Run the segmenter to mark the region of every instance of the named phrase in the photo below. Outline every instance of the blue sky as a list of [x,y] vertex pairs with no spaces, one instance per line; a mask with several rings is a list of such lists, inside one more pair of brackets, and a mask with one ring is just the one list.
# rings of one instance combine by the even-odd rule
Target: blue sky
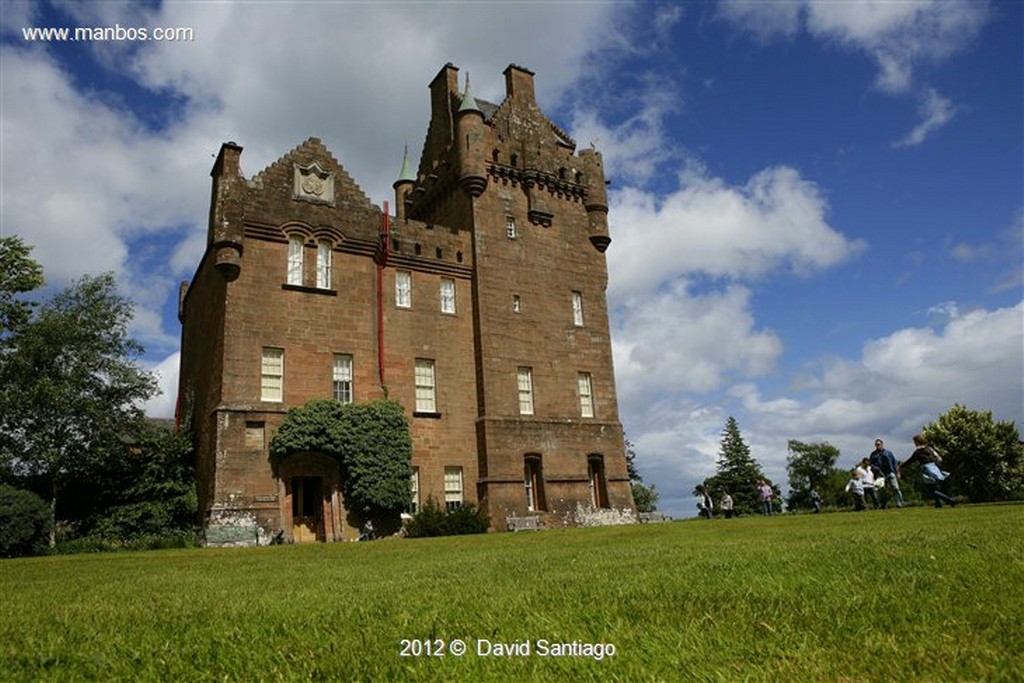
[[[205,244],[210,168],[221,141],[233,140],[244,146],[243,171],[250,177],[310,135],[320,137],[375,202],[389,200],[404,146],[420,149],[429,113],[426,85],[446,61],[471,74],[475,95],[499,102],[507,63],[534,70],[541,107],[584,146],[592,143],[604,153],[611,186],[610,302],[621,420],[637,451],[640,471],[661,490],[663,509],[680,516],[693,513],[693,484],[713,473],[722,427],[731,414],[769,476],[785,487],[786,440],[828,441],[842,449],[840,464],[849,466],[882,436],[899,456],[909,455],[909,437],[956,402],[1024,422],[1024,309],[1022,305],[1024,20],[1019,2],[850,2],[543,3],[2,3],[0,14],[0,230],[31,242],[53,288],[83,274],[112,270],[137,305],[135,331],[168,391],[148,407],[153,415],[172,413],[178,361],[177,284],[191,277]],[[193,41],[63,43],[25,40],[25,27],[75,27],[192,28]]]

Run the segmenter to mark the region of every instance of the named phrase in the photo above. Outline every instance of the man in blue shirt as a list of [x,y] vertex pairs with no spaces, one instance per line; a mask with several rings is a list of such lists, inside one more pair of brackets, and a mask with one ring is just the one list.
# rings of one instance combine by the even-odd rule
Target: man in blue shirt
[[[870,465],[877,478],[884,476],[887,489],[891,490],[896,503],[897,507],[904,507],[904,501],[899,484],[899,469],[896,459],[892,452],[884,448],[884,441],[879,438],[874,441],[875,449],[869,456]],[[889,495],[887,491],[883,490],[881,506],[884,510],[887,506]]]

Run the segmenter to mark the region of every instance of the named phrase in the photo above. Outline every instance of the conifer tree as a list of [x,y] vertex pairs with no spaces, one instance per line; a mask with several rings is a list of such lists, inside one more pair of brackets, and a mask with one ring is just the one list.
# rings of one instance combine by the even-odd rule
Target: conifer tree
[[[710,493],[717,504],[727,490],[734,500],[734,510],[740,514],[748,514],[759,513],[762,508],[757,488],[761,480],[767,480],[760,465],[751,455],[750,449],[744,441],[736,419],[730,415],[723,430],[716,474],[704,480],[703,485]],[[778,489],[773,485],[775,496],[779,495]]]

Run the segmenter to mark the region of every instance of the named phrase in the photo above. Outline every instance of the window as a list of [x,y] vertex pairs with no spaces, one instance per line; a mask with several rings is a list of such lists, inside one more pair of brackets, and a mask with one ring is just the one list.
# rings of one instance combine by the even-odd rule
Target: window
[[516,239],[517,235],[516,222],[514,216],[506,216],[505,221],[506,235],[508,239]]
[[396,271],[396,307],[411,308],[411,273],[408,271]]
[[281,402],[283,398],[283,372],[284,350],[279,348],[272,348],[264,347],[262,353],[261,388],[261,400],[271,402]]
[[326,240],[320,240],[317,245],[317,280],[316,287],[323,289],[330,289],[332,277],[331,269],[332,249],[330,242]]
[[539,511],[545,509],[545,504],[543,490],[543,481],[541,461],[541,455],[530,454],[524,457],[524,484],[528,511]]
[[353,360],[351,355],[343,354],[335,354],[333,357],[332,370],[332,394],[334,399],[342,403],[351,403],[353,400]]
[[608,506],[603,456],[599,455],[592,455],[588,457],[588,476],[592,505],[596,508],[607,508]]
[[519,294],[513,294],[512,299],[512,307],[513,313],[521,313],[521,298]]
[[417,359],[415,363],[415,390],[416,412],[435,413],[436,407],[435,369],[433,360]]
[[583,300],[582,293],[577,291],[572,291],[572,307],[573,321],[575,326],[583,326],[584,322],[583,311]]
[[410,479],[410,483],[411,497],[407,512],[414,515],[419,511],[419,468],[414,466]]
[[455,281],[450,278],[441,278],[440,285],[440,302],[441,312],[447,314],[455,314]]
[[532,369],[528,367],[520,367],[517,371],[517,375],[519,402],[519,412],[523,415],[532,415],[534,412],[532,382]]
[[594,408],[591,377],[590,373],[581,373],[578,374],[578,386],[581,416],[585,418],[590,418],[594,417]]
[[293,235],[289,237],[288,249],[287,272],[287,284],[294,285],[303,285],[303,253],[304,241],[302,237],[298,235]]
[[445,467],[444,471],[445,505],[447,510],[453,510],[459,508],[463,503],[463,475],[461,467]]

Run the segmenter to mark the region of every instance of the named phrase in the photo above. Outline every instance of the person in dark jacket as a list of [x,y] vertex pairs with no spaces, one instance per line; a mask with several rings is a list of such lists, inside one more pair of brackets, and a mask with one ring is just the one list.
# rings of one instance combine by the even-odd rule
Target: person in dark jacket
[[925,488],[927,495],[934,499],[936,508],[941,508],[944,501],[951,506],[956,506],[955,500],[940,490],[939,485],[948,478],[949,473],[942,470],[939,466],[941,462],[941,456],[932,448],[928,446],[926,438],[919,434],[913,437],[915,451],[905,462],[900,465],[901,470],[913,464],[919,465],[921,470],[920,479]]
[[891,451],[885,448],[883,440],[879,438],[874,441],[875,449],[869,456],[871,467],[877,477],[883,477],[886,484],[882,491],[881,500],[881,505],[883,509],[887,508],[889,496],[888,491],[891,491],[897,507],[904,507],[904,501],[900,487],[898,465],[895,457]]

